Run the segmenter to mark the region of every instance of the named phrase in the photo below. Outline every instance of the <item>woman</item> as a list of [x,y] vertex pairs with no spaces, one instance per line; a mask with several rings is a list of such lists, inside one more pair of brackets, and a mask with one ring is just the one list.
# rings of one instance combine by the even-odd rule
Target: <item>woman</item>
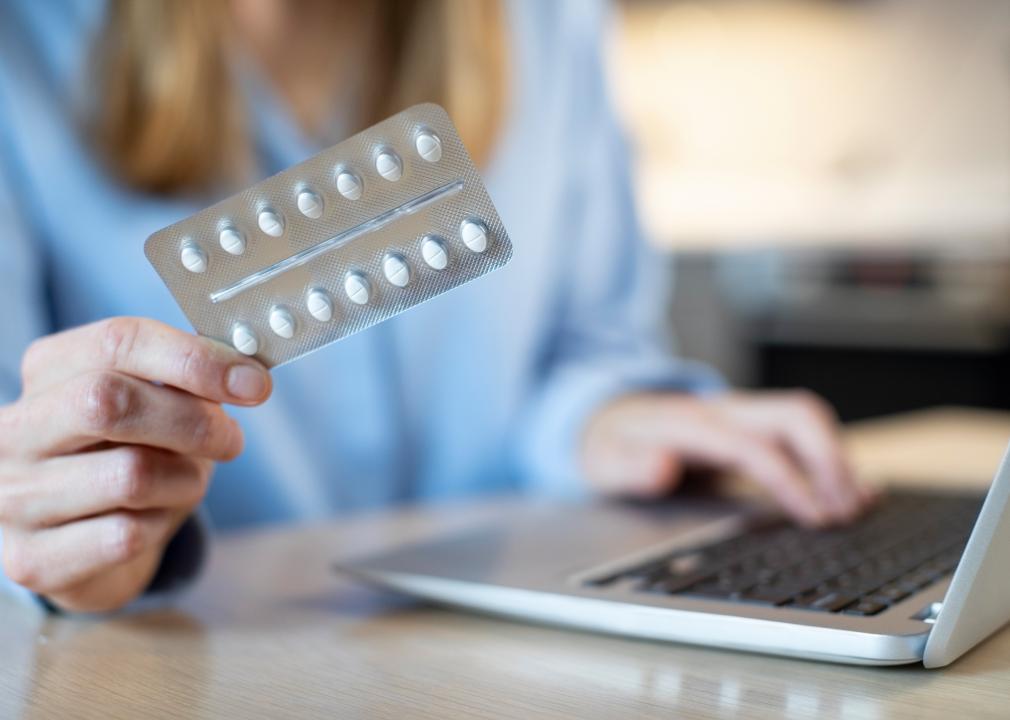
[[[105,611],[185,580],[195,571],[201,543],[193,513],[202,502],[218,528],[314,519],[364,507],[512,489],[571,494],[589,486],[604,492],[652,497],[672,491],[686,465],[739,470],[768,489],[795,518],[811,525],[847,519],[867,500],[845,471],[829,411],[807,395],[726,395],[710,371],[666,356],[655,329],[663,303],[645,273],[658,267],[640,242],[630,203],[624,148],[606,101],[600,65],[602,9],[585,3],[407,1],[368,3],[270,0],[119,2],[97,9],[89,2],[23,2],[0,9],[0,214],[4,219],[0,295],[6,306],[0,367],[0,492],[5,582],[69,611]],[[516,248],[509,267],[271,374],[228,348],[193,335],[141,254],[142,240],[151,232],[420,99],[444,104],[476,157]]]

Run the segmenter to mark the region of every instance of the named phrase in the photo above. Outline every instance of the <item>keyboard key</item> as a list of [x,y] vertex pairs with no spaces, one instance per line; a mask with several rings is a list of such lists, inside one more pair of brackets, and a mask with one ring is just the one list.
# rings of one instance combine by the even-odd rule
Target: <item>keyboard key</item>
[[889,584],[880,588],[874,595],[878,598],[882,598],[891,603],[899,601],[907,597],[911,593],[900,585],[894,584]]
[[866,599],[844,608],[844,613],[865,616],[869,616],[877,614],[889,606],[885,603],[877,602],[872,600]]
[[944,578],[957,566],[981,504],[978,499],[908,492],[892,494],[864,517],[847,527],[818,531],[795,527],[783,522],[766,523],[740,535],[711,545],[680,550],[587,584],[613,588],[619,591],[636,590],[777,606],[803,607],[819,611],[871,615]]
[[798,606],[809,609],[831,612],[835,612],[844,608],[858,599],[854,596],[842,593],[830,592],[830,593],[811,596],[806,597],[798,603]]
[[757,586],[746,591],[740,594],[738,599],[743,601],[776,606],[783,605],[791,600],[796,593],[788,589],[778,588],[771,586]]

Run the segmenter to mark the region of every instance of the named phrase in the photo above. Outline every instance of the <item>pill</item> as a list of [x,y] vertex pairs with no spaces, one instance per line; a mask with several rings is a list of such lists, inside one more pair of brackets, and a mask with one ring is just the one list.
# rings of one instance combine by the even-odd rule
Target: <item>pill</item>
[[485,251],[487,247],[487,231],[483,224],[472,220],[465,220],[461,225],[461,237],[465,245],[472,251],[476,253],[481,253]]
[[363,305],[369,303],[370,287],[367,278],[357,272],[350,272],[345,279],[345,291],[350,300],[356,304]]
[[258,350],[258,340],[254,331],[247,325],[243,323],[239,323],[234,326],[232,334],[232,342],[235,348],[240,352],[246,355],[255,355]]
[[428,132],[422,132],[416,137],[415,144],[418,154],[425,160],[432,163],[437,162],[441,159],[442,153],[442,145],[440,139],[432,133]]
[[360,179],[352,173],[347,171],[342,171],[337,178],[336,183],[338,191],[346,198],[350,200],[357,200],[361,197],[362,191],[362,185]]
[[205,252],[198,245],[191,243],[187,243],[183,245],[181,252],[181,261],[185,268],[191,272],[196,273],[204,273],[207,267],[207,257]]
[[219,235],[219,241],[222,248],[227,252],[233,255],[239,255],[243,254],[246,248],[246,242],[244,236],[237,229],[230,227],[222,229]]
[[428,265],[434,269],[439,270],[445,269],[448,263],[448,259],[444,244],[437,237],[429,236],[423,240],[421,250],[423,258]]
[[314,289],[308,294],[306,303],[309,311],[313,317],[321,322],[327,322],[332,318],[333,310],[332,300],[326,291],[318,289]]
[[321,197],[317,194],[309,190],[302,190],[297,197],[297,205],[302,214],[311,219],[317,219],[322,216],[323,206],[323,202]]
[[408,284],[410,277],[410,272],[409,267],[403,257],[397,254],[390,253],[385,256],[383,263],[383,269],[385,276],[390,283],[398,287],[404,287]]
[[384,150],[376,157],[376,169],[383,178],[389,181],[398,181],[402,175],[402,164],[400,158],[391,150]]
[[260,212],[258,216],[258,223],[260,228],[264,233],[273,237],[278,237],[282,235],[284,230],[284,225],[282,217],[275,211],[267,209]]
[[269,317],[270,326],[274,333],[283,338],[288,339],[293,337],[295,329],[295,319],[288,310],[282,307],[276,307],[271,310]]

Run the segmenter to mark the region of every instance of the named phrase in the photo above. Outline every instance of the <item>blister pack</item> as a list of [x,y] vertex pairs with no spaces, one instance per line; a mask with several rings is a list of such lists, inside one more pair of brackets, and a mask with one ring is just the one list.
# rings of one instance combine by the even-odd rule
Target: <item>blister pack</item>
[[512,253],[510,240],[472,162],[446,112],[435,104],[416,105],[278,174],[148,237],[145,253],[198,333],[226,342],[272,368],[373,325],[507,263]]

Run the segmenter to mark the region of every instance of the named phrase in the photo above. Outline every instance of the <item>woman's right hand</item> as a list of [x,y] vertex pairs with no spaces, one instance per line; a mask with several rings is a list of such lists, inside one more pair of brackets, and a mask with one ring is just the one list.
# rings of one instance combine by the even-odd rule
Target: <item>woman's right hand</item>
[[267,368],[221,344],[145,318],[114,318],[42,338],[29,347],[22,362],[22,395],[15,403],[0,408],[0,526],[3,532],[3,566],[8,578],[69,611],[96,612],[117,609],[143,592],[157,569],[167,542],[204,497],[214,461],[227,461],[239,455],[244,441],[238,424],[225,413],[220,403],[255,405],[264,402],[272,389]]

